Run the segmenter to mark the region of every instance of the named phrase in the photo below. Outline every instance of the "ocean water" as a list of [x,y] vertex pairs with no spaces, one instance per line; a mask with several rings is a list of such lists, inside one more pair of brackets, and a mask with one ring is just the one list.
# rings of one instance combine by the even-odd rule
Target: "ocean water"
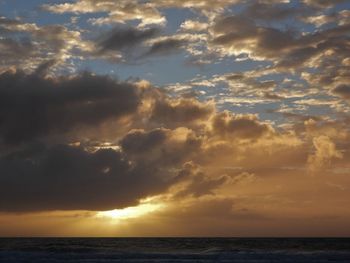
[[343,262],[350,263],[350,238],[242,238],[0,238],[0,263],[25,262],[49,262],[139,262],[257,262]]

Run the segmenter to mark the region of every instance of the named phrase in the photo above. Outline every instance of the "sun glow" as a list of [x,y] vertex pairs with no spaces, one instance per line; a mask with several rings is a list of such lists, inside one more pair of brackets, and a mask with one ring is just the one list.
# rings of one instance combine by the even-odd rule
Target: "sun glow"
[[144,203],[137,206],[124,208],[125,209],[118,209],[107,211],[103,211],[98,213],[97,216],[100,217],[107,217],[115,219],[125,219],[136,218],[153,212],[160,209],[162,206],[161,204],[145,203]]

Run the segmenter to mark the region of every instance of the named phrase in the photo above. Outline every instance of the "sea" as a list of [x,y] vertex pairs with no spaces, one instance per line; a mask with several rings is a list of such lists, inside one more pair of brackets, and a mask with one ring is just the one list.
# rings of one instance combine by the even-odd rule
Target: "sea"
[[288,262],[292,263],[305,262],[339,262],[350,263],[350,238],[0,238],[0,263],[24,262],[47,263],[56,262],[129,262],[212,262]]

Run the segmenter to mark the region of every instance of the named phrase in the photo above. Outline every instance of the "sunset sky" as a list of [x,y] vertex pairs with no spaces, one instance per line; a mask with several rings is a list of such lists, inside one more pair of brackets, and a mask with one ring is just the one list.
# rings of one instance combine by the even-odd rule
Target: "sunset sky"
[[344,0],[16,0],[0,0],[0,236],[301,236],[350,236],[350,0]]

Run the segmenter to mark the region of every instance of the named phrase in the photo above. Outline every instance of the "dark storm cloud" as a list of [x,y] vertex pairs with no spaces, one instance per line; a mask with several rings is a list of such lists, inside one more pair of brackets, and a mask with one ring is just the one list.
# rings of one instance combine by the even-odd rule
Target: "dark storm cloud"
[[338,85],[337,87],[333,89],[333,93],[344,98],[345,99],[350,100],[350,85]]
[[213,134],[225,137],[236,138],[253,139],[251,140],[257,139],[273,131],[269,125],[262,123],[258,120],[256,116],[252,115],[235,115],[226,111],[216,114],[212,120],[212,130]]
[[147,53],[146,52],[145,56],[160,55],[167,55],[178,51],[188,43],[188,41],[184,39],[176,39],[168,38],[170,39],[161,40],[154,42]]
[[128,28],[126,29],[116,28],[111,31],[98,43],[98,47],[99,51],[98,52],[102,53],[108,51],[117,51],[130,48],[140,44],[146,40],[151,38],[155,36],[159,33],[159,29],[155,28],[145,29],[143,30],[135,28]]
[[[239,16],[226,16],[228,17],[224,17],[218,18],[213,26],[213,31],[216,33],[222,34],[226,34],[230,33],[232,38],[243,38],[247,36],[250,36],[254,31],[255,33],[255,25],[254,21],[248,18],[243,17]],[[247,30],[242,30],[245,29]]]
[[133,161],[137,163],[143,163],[149,166],[160,167],[164,169],[168,167],[177,167],[187,161],[196,153],[199,153],[202,141],[193,131],[182,127],[183,130],[173,130],[161,128],[150,130],[151,131],[137,130],[130,131],[120,142],[122,149],[129,157]]
[[46,61],[39,65],[36,69],[34,73],[36,75],[40,76],[45,77],[51,67],[53,67],[58,62],[54,59],[53,59]]
[[156,167],[131,165],[122,153],[111,149],[104,149],[93,152],[88,152],[81,148],[59,145],[49,148],[36,145],[0,158],[0,211],[21,212],[52,210],[106,210],[129,206],[137,204],[140,198],[163,191],[172,183],[171,178],[167,181],[160,177]]
[[121,145],[124,150],[129,153],[144,153],[150,150],[151,148],[156,147],[163,143],[166,140],[167,136],[166,131],[163,129],[156,129],[147,133],[141,130],[136,130],[126,135],[121,142]]
[[166,100],[160,99],[155,102],[151,115],[150,119],[155,122],[160,123],[169,127],[176,127],[187,126],[199,121],[206,121],[211,115],[214,111],[213,105],[209,104],[201,103],[195,99],[191,99],[181,98],[177,100]]
[[[35,74],[27,75],[22,72],[13,73],[7,72],[0,75],[0,138],[3,143],[16,143],[28,141],[36,138],[43,137],[52,133],[64,133],[78,126],[94,126],[108,119],[117,118],[133,112],[137,109],[140,99],[138,90],[133,84],[127,83],[120,83],[108,77],[102,76],[96,76],[89,73],[84,73],[73,77],[47,78],[43,78],[40,72],[44,69],[38,68],[40,74]],[[49,65],[45,64],[44,68]]]

